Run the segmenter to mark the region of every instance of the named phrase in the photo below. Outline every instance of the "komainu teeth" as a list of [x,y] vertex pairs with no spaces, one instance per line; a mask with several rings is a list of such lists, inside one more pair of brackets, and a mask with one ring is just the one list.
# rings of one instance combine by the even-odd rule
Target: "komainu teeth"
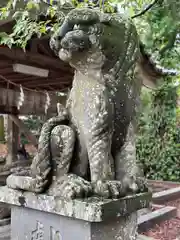
[[75,30],[79,29],[79,25],[75,24],[74,26],[74,30]]

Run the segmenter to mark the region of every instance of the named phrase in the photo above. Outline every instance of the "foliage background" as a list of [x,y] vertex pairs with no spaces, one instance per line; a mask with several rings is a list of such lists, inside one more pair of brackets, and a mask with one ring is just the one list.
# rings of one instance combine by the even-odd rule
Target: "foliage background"
[[[179,181],[180,179],[180,106],[177,106],[178,96],[180,100],[180,77],[162,79],[159,86],[156,90],[143,88],[142,93],[142,103],[139,120],[137,143],[137,155],[138,159],[143,165],[145,174],[148,178]],[[141,40],[145,45],[148,52],[152,55],[153,59],[166,68],[173,69],[180,71],[180,0],[155,0],[152,2],[149,0],[112,0],[108,2],[99,1],[107,11],[113,12],[112,5],[117,5],[120,12],[124,12],[133,18],[138,30]],[[0,15],[2,19],[7,18],[11,15],[16,21],[13,33],[9,35],[0,32],[0,43],[10,47],[17,46],[25,49],[30,39],[35,36],[41,37],[46,34],[52,34],[59,25],[64,17],[68,7],[62,10],[59,4],[51,5],[52,1],[50,0],[47,2],[31,0],[25,2],[18,0],[9,0],[7,5],[4,4],[0,10]],[[78,3],[74,0],[74,4],[81,8],[82,3]],[[43,19],[39,18],[41,12],[45,16]]]
[[[169,78],[163,79],[159,87],[155,91],[143,90],[142,93],[142,108],[139,120],[139,128],[137,142],[137,153],[138,159],[143,165],[145,174],[148,178],[155,179],[178,181],[180,180],[180,127],[178,123],[179,106],[177,106],[177,102],[180,89],[179,84],[179,77]],[[136,21],[141,38],[149,51],[158,62],[163,66],[167,68],[172,68],[178,70],[180,69],[180,34],[180,23],[178,19],[180,12],[180,1],[160,1],[153,8]]]

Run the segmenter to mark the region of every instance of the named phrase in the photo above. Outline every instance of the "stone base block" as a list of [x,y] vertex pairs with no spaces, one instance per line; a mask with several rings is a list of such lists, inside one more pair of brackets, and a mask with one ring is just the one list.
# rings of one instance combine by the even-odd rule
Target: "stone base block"
[[125,217],[121,217],[116,219],[111,219],[107,221],[101,222],[89,222],[77,219],[61,216],[54,214],[48,213],[26,208],[14,206],[12,207],[11,232],[11,240],[75,240],[135,240],[137,232],[137,214],[133,213]]
[[1,227],[5,226],[10,225],[11,220],[10,216],[9,218],[6,218],[0,219],[0,227]]
[[10,228],[11,230],[10,226],[11,225],[6,225],[4,226],[0,226],[0,240],[11,240],[10,235],[10,231],[11,233]]
[[135,195],[116,200],[107,200],[94,197],[86,199],[67,200],[62,198],[57,198],[43,194],[35,195],[37,194],[9,189],[8,187],[0,187],[0,202],[11,204],[11,240],[137,240],[137,210],[148,207],[152,195],[149,193]]

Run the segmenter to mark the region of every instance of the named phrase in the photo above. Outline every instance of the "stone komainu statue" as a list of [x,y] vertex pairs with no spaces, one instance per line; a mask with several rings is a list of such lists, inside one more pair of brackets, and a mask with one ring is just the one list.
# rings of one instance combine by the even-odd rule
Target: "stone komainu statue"
[[7,184],[11,188],[27,190],[39,193],[46,191],[49,195],[62,196],[70,198],[89,196],[94,194],[105,197],[111,197],[115,198],[123,196],[129,193],[135,193],[147,190],[142,177],[136,163],[135,135],[136,115],[139,102],[140,89],[142,84],[141,79],[142,75],[147,75],[149,80],[154,80],[162,75],[151,63],[152,77],[145,63],[145,57],[141,55],[139,39],[136,29],[130,19],[118,14],[105,14],[98,10],[93,10],[86,8],[72,10],[66,17],[62,25],[55,35],[51,38],[50,45],[61,60],[68,62],[75,70],[73,84],[67,103],[66,108],[60,107],[58,116],[50,119],[44,124],[39,141],[38,152],[32,163],[31,169],[14,174],[8,177]]

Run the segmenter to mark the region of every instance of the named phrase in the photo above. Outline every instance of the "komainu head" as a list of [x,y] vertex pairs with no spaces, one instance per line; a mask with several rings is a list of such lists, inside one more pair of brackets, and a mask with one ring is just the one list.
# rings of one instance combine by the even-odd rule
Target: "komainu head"
[[80,63],[82,65],[80,66],[89,64],[89,67],[95,68],[100,65],[103,74],[108,72],[113,68],[116,75],[121,68],[126,65],[126,69],[131,67],[131,62],[135,60],[137,50],[138,40],[136,30],[134,26],[129,19],[117,14],[112,15],[103,13],[99,9],[77,8],[69,12],[62,25],[51,39],[50,44],[51,47],[54,51],[63,61],[67,61],[77,69]]

